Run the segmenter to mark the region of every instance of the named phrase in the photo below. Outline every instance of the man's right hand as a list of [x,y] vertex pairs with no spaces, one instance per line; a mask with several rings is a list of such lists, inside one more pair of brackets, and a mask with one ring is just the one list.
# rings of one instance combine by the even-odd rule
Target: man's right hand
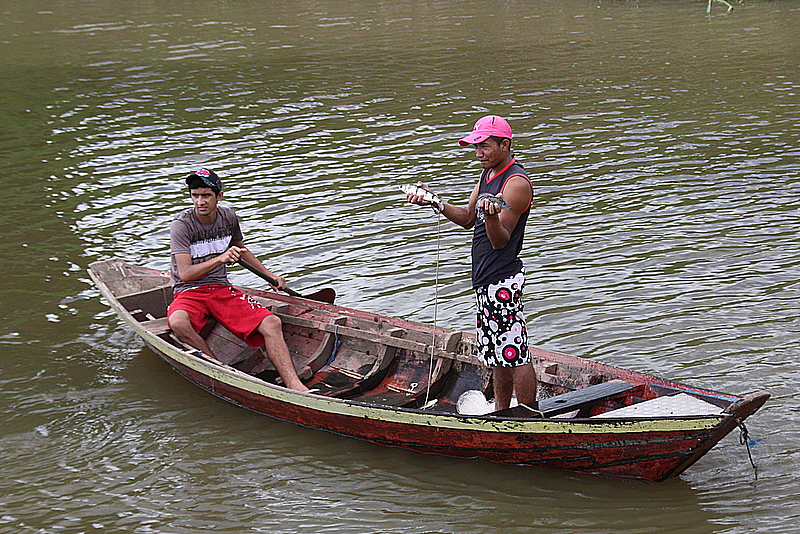
[[240,247],[232,246],[217,258],[224,264],[232,265],[236,263],[241,259],[242,253],[247,251],[247,249]]
[[[408,193],[407,198],[408,202],[413,204],[425,206],[432,204],[430,202],[424,199],[423,195],[416,195],[412,193]],[[432,191],[427,185],[420,181],[418,181],[415,185],[425,190],[432,192]]]

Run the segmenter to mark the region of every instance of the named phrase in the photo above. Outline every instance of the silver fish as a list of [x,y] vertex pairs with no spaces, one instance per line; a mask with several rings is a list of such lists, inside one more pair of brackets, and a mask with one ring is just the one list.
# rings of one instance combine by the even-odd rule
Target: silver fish
[[502,199],[487,193],[479,195],[476,203],[480,204],[482,200],[487,200],[495,204],[501,208],[501,209],[506,210],[511,209],[511,205],[509,203]]
[[443,202],[439,196],[431,191],[428,190],[414,184],[404,184],[399,186],[401,191],[408,195],[421,196],[423,200],[430,203],[432,207],[438,211],[441,211],[443,207]]

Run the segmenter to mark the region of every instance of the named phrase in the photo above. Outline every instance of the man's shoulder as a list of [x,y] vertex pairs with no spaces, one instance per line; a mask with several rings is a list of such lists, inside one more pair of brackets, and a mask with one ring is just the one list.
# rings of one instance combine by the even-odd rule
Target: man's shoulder
[[226,206],[222,206],[218,205],[217,208],[218,213],[221,214],[225,217],[231,217],[235,218],[237,216],[236,215],[235,211],[231,208]]
[[532,185],[532,181],[531,178],[525,169],[522,163],[515,159],[514,161],[510,166],[508,170],[508,180],[519,178],[523,179]]
[[527,172],[524,167],[524,166],[520,161],[515,159],[509,168],[510,174],[521,174],[527,176]]
[[190,223],[194,214],[194,208],[187,208],[178,213],[173,219],[172,223],[180,222],[185,223]]
[[512,192],[517,192],[517,194],[523,195],[530,199],[533,194],[533,184],[531,179],[522,166],[515,163],[509,170],[510,171],[505,181],[503,188],[504,191]]

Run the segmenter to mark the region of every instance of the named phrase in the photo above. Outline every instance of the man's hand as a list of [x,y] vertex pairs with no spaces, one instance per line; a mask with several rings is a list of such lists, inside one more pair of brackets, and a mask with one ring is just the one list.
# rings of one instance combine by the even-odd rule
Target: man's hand
[[[496,216],[500,214],[503,210],[500,205],[487,199],[481,199],[478,207],[482,209],[484,216]],[[502,193],[499,193],[495,196],[499,199],[502,199]]]
[[273,276],[278,283],[278,285],[276,286],[271,286],[276,290],[280,290],[285,291],[287,288],[286,284],[286,280],[284,277],[278,276]]
[[[425,199],[424,193],[420,190],[419,194],[409,193],[407,194],[407,198],[408,202],[413,204],[420,205],[424,206],[431,205],[431,202]],[[432,193],[432,190],[426,185],[419,180],[415,185],[419,188]]]
[[223,264],[232,265],[239,261],[244,253],[247,252],[247,248],[232,246],[218,257]]

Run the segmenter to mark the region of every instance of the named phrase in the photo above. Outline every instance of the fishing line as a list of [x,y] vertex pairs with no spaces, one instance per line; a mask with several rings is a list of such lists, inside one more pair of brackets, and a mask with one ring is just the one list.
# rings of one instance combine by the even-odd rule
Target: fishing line
[[438,311],[438,285],[440,257],[441,223],[441,211],[436,209],[437,215],[437,244],[435,268],[434,303],[432,337],[428,377],[424,407],[428,407],[429,401],[431,384],[433,376],[433,365],[435,352],[436,340],[437,315]]

